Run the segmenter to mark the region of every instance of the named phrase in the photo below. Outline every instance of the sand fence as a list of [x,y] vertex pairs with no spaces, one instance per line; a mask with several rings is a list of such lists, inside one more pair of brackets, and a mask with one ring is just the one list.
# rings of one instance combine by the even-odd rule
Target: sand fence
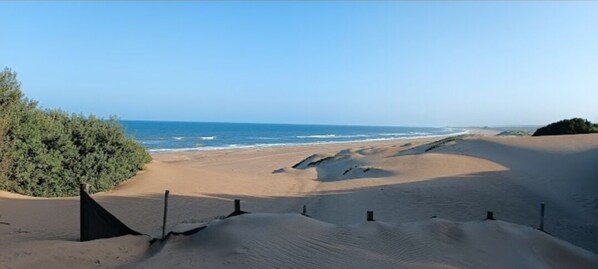
[[[127,235],[140,235],[142,234],[130,228],[96,202],[89,194],[89,185],[84,183],[80,185],[80,241],[86,241],[105,238],[117,237]],[[152,238],[152,243],[158,240],[164,240],[171,235],[188,235],[196,233],[207,226],[199,227],[188,231],[178,232],[171,231],[166,233],[167,220],[168,214],[168,200],[170,191],[166,190],[164,196],[164,206],[161,238]],[[248,213],[248,212],[241,210],[241,199],[234,199],[234,211],[224,218],[228,218]],[[544,229],[545,203],[541,203],[540,208],[540,217],[538,230],[547,233]],[[374,216],[374,211],[366,211],[366,221],[370,222],[375,221]],[[488,211],[484,220],[496,220],[493,211]],[[307,206],[303,205],[302,211],[301,215],[309,217],[307,213]],[[436,216],[431,217],[436,219]]]

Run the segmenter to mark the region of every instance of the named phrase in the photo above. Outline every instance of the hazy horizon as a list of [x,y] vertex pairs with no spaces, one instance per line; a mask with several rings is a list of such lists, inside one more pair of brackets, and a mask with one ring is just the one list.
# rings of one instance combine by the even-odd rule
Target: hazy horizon
[[0,23],[5,26],[4,38],[0,40],[0,67],[10,67],[18,73],[25,96],[38,101],[43,108],[59,108],[72,113],[94,114],[101,117],[116,115],[125,120],[383,126],[433,126],[460,127],[483,126],[539,126],[567,118],[580,117],[598,122],[598,108],[590,100],[598,100],[598,54],[596,50],[598,39],[598,2],[389,2],[149,2],[1,2],[0,7]]
[[434,126],[416,125],[412,126],[398,125],[379,125],[357,124],[330,124],[308,123],[291,123],[269,122],[234,122],[212,121],[181,120],[156,120],[148,119],[150,120],[140,119],[125,119],[119,118],[119,121],[138,122],[170,122],[193,123],[204,123],[227,124],[245,124],[268,125],[312,125],[319,126],[317,125],[330,126],[353,126],[376,127],[422,127],[445,128],[511,128],[515,128],[519,127],[523,128],[527,127],[531,128],[542,127],[543,125],[524,124],[516,125],[480,125],[458,126],[440,125]]

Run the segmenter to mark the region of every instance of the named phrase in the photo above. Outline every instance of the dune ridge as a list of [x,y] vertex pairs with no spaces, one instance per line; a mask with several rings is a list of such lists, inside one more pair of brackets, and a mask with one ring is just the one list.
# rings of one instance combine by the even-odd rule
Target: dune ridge
[[437,218],[411,223],[363,222],[351,225],[337,225],[323,222],[295,214],[247,214],[214,223],[190,237],[181,236],[169,241],[158,253],[129,266],[133,268],[194,268],[201,266],[212,268],[590,268],[598,263],[597,255],[531,228],[500,221],[455,222]]

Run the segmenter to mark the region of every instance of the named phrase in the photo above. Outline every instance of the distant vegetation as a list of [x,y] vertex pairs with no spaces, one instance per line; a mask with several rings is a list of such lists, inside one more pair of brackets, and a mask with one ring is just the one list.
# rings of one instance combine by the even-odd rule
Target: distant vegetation
[[126,136],[122,127],[115,117],[108,120],[99,119],[93,116],[71,115],[59,110],[43,110],[37,107],[37,103],[24,97],[15,73],[7,68],[0,72],[0,189],[28,195],[49,197],[77,195],[80,183],[90,183],[94,191],[104,191],[131,177],[152,159],[143,147],[131,138]]
[[593,133],[598,133],[598,125],[593,124],[589,121],[585,119],[577,118],[572,119],[562,120],[537,129],[533,135],[533,136],[556,135],[578,134]]
[[523,130],[505,130],[507,131],[503,131],[497,134],[497,136],[527,136],[531,135],[531,133],[527,131]]
[[423,152],[428,152],[432,150],[434,150],[448,143],[454,142],[462,140],[467,137],[472,136],[468,134],[464,134],[462,135],[458,135],[445,138],[428,144],[430,146]]

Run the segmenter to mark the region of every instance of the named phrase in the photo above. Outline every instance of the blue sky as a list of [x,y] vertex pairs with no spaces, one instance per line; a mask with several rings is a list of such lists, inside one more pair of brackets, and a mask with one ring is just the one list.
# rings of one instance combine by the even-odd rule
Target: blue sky
[[443,126],[542,124],[577,116],[598,122],[598,2],[294,2],[286,3],[265,1],[245,3],[231,2],[0,2],[0,9],[0,66],[7,66],[18,72],[25,94],[47,108],[59,108],[71,112],[103,116],[117,115],[125,119],[238,122]]

